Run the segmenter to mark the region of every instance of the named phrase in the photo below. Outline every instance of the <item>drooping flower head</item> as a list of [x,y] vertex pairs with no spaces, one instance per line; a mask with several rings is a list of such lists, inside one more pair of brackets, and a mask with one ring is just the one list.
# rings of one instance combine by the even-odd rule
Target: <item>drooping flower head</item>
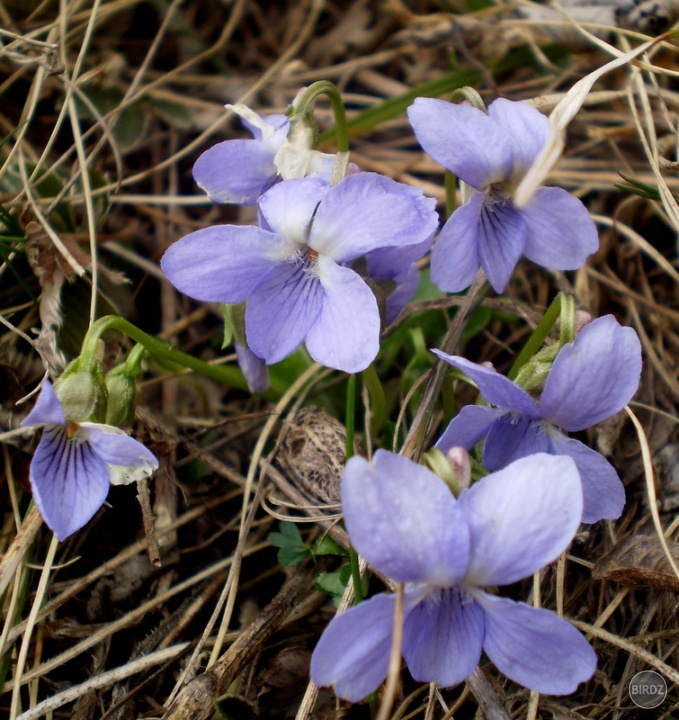
[[638,386],[642,363],[640,342],[634,330],[620,326],[613,316],[604,316],[585,326],[572,343],[566,344],[559,352],[548,375],[540,398],[536,402],[524,389],[488,367],[437,351],[437,355],[466,374],[479,388],[482,395],[493,407],[476,405],[464,407],[452,421],[436,445],[443,452],[456,445],[469,449],[484,438],[483,464],[490,471],[500,470],[516,459],[538,452],[571,456],[577,465],[583,482],[584,502],[583,521],[588,523],[620,517],[625,501],[624,489],[615,469],[602,455],[564,433],[584,430],[620,411],[632,398]]
[[62,541],[85,525],[104,503],[110,484],[127,484],[149,475],[159,466],[156,457],[143,445],[118,428],[110,425],[74,420],[66,416],[63,406],[50,382],[45,380],[34,408],[20,424],[25,427],[43,425],[43,434],[30,465],[30,482],[34,500],[43,518],[58,539]]
[[486,113],[474,106],[418,97],[408,111],[408,117],[420,144],[428,154],[470,187],[472,191],[467,201],[456,210],[444,226],[435,244],[431,261],[431,279],[445,292],[459,292],[468,287],[481,266],[495,292],[503,292],[521,255],[542,266],[557,270],[578,269],[598,247],[598,238],[595,226],[584,205],[564,189],[553,187],[539,188],[528,206],[518,210],[512,203],[512,194],[546,141],[548,134],[548,119],[527,103],[498,99],[490,104]]
[[247,344],[255,355],[270,364],[283,360],[304,341],[312,358],[329,367],[355,373],[366,368],[375,357],[379,347],[380,318],[376,300],[368,285],[347,264],[376,248],[418,245],[433,236],[438,220],[433,200],[424,197],[421,191],[373,173],[360,173],[348,176],[332,187],[318,177],[285,181],[274,186],[258,201],[263,227],[215,226],[193,232],[170,247],[160,262],[163,270],[174,286],[195,299],[233,304],[246,302],[245,325]]
[[[342,511],[352,544],[371,566],[398,582],[405,583],[402,653],[414,679],[450,687],[466,679],[478,665],[482,650],[509,679],[544,694],[568,694],[594,673],[597,657],[583,636],[571,624],[550,612],[492,594],[484,588],[515,583],[541,569],[567,548],[579,525],[582,511],[582,490],[577,470],[571,458],[539,454],[518,461],[462,492],[457,501],[443,481],[427,469],[397,455],[379,449],[372,464],[357,456],[348,461],[341,482]],[[319,685],[333,685],[338,696],[356,702],[374,691],[387,675],[394,620],[395,595],[380,594],[332,619],[311,656],[311,679]]]
[[302,122],[292,124],[285,114],[258,115],[243,104],[225,106],[240,116],[243,123],[253,135],[253,139],[234,139],[221,142],[203,152],[194,165],[193,174],[197,183],[214,202],[251,205],[279,179],[300,178],[317,173],[331,174],[335,156],[312,150],[313,138]]

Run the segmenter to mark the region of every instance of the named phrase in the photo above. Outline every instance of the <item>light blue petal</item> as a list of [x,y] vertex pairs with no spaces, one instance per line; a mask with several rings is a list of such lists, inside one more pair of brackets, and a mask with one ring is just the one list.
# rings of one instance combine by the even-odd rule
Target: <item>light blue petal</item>
[[433,591],[407,614],[404,624],[403,653],[413,678],[421,682],[435,682],[444,688],[458,684],[470,675],[479,663],[484,635],[484,613],[480,606],[464,593],[456,589],[440,590]]
[[308,243],[315,251],[340,263],[348,262],[372,250],[383,247],[417,245],[432,237],[439,225],[435,199],[425,197],[420,189],[412,187],[375,173],[364,172],[346,176],[342,181],[330,189],[317,210]]
[[103,504],[107,496],[109,485],[107,467],[79,432],[70,439],[65,428],[50,425],[46,427],[30,466],[30,479],[34,500],[46,523],[53,531],[58,540],[62,541],[85,525]]
[[444,292],[460,292],[470,286],[479,270],[480,264],[478,252],[481,211],[485,195],[475,192],[468,201],[457,209],[445,224],[437,238],[431,255],[430,272],[432,281]]
[[511,146],[512,154],[512,163],[511,176],[508,182],[512,184],[518,184],[546,142],[549,134],[549,123],[548,118],[535,108],[527,103],[498,98],[488,105],[488,114],[502,130]]
[[220,142],[200,155],[193,167],[193,176],[199,186],[213,201],[221,203],[233,203],[249,205],[255,204],[260,195],[266,191],[276,179],[277,171],[274,161],[274,152],[270,151],[259,141],[247,139],[238,139]]
[[493,289],[499,293],[504,291],[524,248],[527,235],[527,228],[522,216],[507,199],[498,199],[493,202],[484,202],[480,212],[477,248],[479,261]]
[[487,435],[486,441],[484,445],[483,460],[484,467],[491,471],[500,470],[515,460],[537,453],[551,453],[551,442],[547,425],[542,422],[520,414],[510,413],[498,419],[493,425]]
[[420,271],[417,264],[413,263],[406,271],[394,277],[393,280],[396,284],[395,289],[388,295],[385,320],[385,325],[388,325],[395,321],[401,311],[408,303],[415,293],[420,283]]
[[268,371],[265,361],[257,356],[248,347],[236,342],[234,344],[236,352],[238,364],[248,384],[250,391],[254,393],[266,391],[270,385]]
[[587,258],[599,248],[599,240],[596,227],[589,213],[581,201],[562,188],[544,187],[537,190],[530,204],[520,212],[526,225],[527,233],[523,254],[533,262],[544,267],[556,270],[574,270],[583,266]]
[[455,104],[442,100],[426,98],[417,98],[407,111],[408,117],[420,145],[432,158],[452,172],[466,183],[480,191],[490,184],[507,180],[511,175],[514,163],[514,151],[513,144],[500,125],[491,117],[482,111],[469,105]]
[[29,427],[46,424],[65,426],[66,422],[62,406],[49,380],[44,379],[40,393],[33,408],[20,424],[19,427]]
[[356,549],[372,566],[399,582],[422,582],[441,587],[453,586],[464,574],[467,568],[468,530],[451,492],[441,480],[426,468],[398,455],[378,449],[372,464],[357,456],[350,459],[345,468],[341,483],[341,497],[346,526],[352,543]]
[[275,234],[256,227],[223,225],[204,228],[182,238],[168,249],[161,260],[161,268],[172,284],[180,291],[197,300],[237,304],[247,300],[264,275],[275,266],[281,263],[296,251],[285,240]]
[[614,467],[599,453],[591,449],[579,441],[565,436],[555,430],[551,430],[550,437],[553,454],[561,454],[570,456],[575,462],[581,477],[584,497],[583,523],[593,523],[603,519],[616,519],[620,517],[625,503],[625,492],[624,487]]
[[334,686],[336,695],[351,702],[358,702],[377,689],[387,675],[393,632],[395,605],[395,595],[379,594],[335,617],[328,626],[318,642],[311,659],[310,675],[313,682],[320,686]]
[[470,361],[460,356],[449,355],[435,349],[431,351],[451,365],[459,369],[477,385],[483,397],[494,406],[526,415],[536,418],[539,416],[537,406],[531,397],[525,390],[491,368]]
[[495,597],[482,593],[477,593],[476,598],[485,611],[486,634],[483,645],[486,654],[501,672],[516,683],[542,694],[555,695],[568,695],[575,691],[578,685],[591,677],[596,669],[597,659],[595,652],[581,633],[565,620],[544,609],[534,608],[508,599]]
[[642,366],[641,347],[637,334],[632,328],[621,326],[613,316],[609,315],[593,321],[580,332],[573,343],[569,343],[560,350],[549,374],[539,403],[542,416],[566,431],[578,431],[589,427],[620,411],[632,398],[638,387]]
[[470,560],[464,584],[479,587],[510,584],[529,576],[557,558],[570,544],[581,522],[583,503],[582,486],[577,468],[571,457],[540,453],[516,461],[500,471],[487,476],[459,495],[459,505],[470,528]]
[[280,264],[265,276],[257,286],[247,305],[245,319],[247,342],[253,352],[270,364],[280,361],[292,353],[305,339],[310,329],[317,320],[323,304],[324,292],[317,275],[308,259],[300,256],[298,260]]
[[366,283],[352,270],[338,265],[328,258],[319,257],[317,264],[323,296],[321,309],[306,337],[307,348],[312,358],[325,366],[351,373],[359,372],[367,368],[377,355],[379,348],[380,316],[375,297]]
[[[275,152],[284,142],[290,130],[290,120],[284,113],[276,113],[264,115],[258,114],[261,127],[254,123],[249,121],[245,115],[241,114],[238,110],[238,106],[230,106],[239,117],[242,123],[252,134],[255,140],[263,143],[270,151]],[[264,126],[268,126],[274,130],[271,132]],[[267,136],[265,139],[263,130],[267,130]]]
[[282,237],[293,247],[297,249],[303,248],[307,244],[309,231],[312,218],[320,202],[328,192],[328,184],[326,180],[317,176],[312,178],[296,179],[287,180],[274,186],[261,197],[258,206],[267,227]]
[[117,427],[102,424],[88,423],[81,423],[80,427],[93,451],[104,463],[129,467],[138,466],[148,467],[151,471],[157,469],[158,461],[154,454],[142,444]]
[[477,443],[487,435],[496,420],[505,414],[506,410],[475,405],[469,405],[462,408],[456,417],[452,419],[447,428],[437,442],[436,446],[441,452],[445,453],[453,447],[462,447],[468,450],[472,449]]
[[431,246],[431,238],[427,238],[423,242],[413,245],[380,248],[365,254],[369,277],[379,279],[393,279],[405,272],[411,267],[414,262],[424,256]]

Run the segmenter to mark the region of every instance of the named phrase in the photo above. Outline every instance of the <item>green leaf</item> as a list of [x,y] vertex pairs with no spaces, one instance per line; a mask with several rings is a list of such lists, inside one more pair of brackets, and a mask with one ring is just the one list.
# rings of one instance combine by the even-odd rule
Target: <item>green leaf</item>
[[[334,572],[328,572],[321,574],[316,581],[316,585],[319,590],[333,596],[343,596],[348,581],[348,577],[345,579],[342,578],[342,570]],[[343,567],[349,568],[349,573],[351,568],[347,565]]]
[[310,548],[305,544],[297,527],[294,523],[286,522],[281,522],[279,525],[280,532],[274,532],[270,533],[267,539],[272,545],[279,548],[278,557],[278,562],[285,567],[289,567],[299,563],[307,557],[311,552]]
[[348,557],[349,553],[333,539],[329,535],[325,535],[317,541],[312,547],[311,551],[314,556],[322,556],[327,555],[344,557]]

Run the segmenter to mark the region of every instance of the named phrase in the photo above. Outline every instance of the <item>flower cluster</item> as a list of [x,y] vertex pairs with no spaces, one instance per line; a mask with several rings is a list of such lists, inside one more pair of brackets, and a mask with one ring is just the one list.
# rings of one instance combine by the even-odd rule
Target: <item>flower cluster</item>
[[[483,463],[488,475],[456,497],[438,476],[407,459],[379,450],[372,463],[354,457],[346,464],[341,489],[344,518],[352,544],[375,569],[404,585],[402,655],[415,679],[450,687],[471,675],[483,651],[509,679],[541,693],[567,694],[593,674],[597,656],[571,624],[549,612],[498,596],[493,587],[512,584],[538,571],[567,548],[580,523],[620,517],[625,492],[614,468],[601,455],[565,433],[585,429],[621,410],[635,393],[641,370],[641,348],[636,334],[607,315],[563,339],[540,357],[540,374],[513,382],[488,367],[435,350],[439,357],[469,376],[489,404],[464,407],[438,441],[437,448],[451,458],[455,447],[463,453],[485,438]],[[416,262],[428,252],[437,224],[433,203],[416,190],[374,173],[355,171],[338,181],[329,182],[329,156],[317,153],[304,123],[279,116],[260,117],[239,109],[255,139],[226,141],[203,154],[193,170],[197,182],[216,201],[258,204],[259,226],[213,226],[192,233],[168,248],[161,265],[173,285],[193,298],[242,306],[243,329],[236,345],[242,367],[254,378],[262,365],[281,361],[303,343],[317,362],[352,373],[366,368],[378,354],[381,324],[392,322],[414,292],[420,276]],[[526,206],[515,205],[513,194],[548,140],[548,119],[530,105],[499,99],[484,108],[419,97],[407,112],[416,136],[425,151],[460,179],[462,202],[437,235],[431,256],[431,279],[444,292],[460,292],[469,286],[481,268],[494,291],[503,292],[521,255],[553,270],[576,270],[599,248],[596,228],[583,203],[562,188],[540,187]],[[373,692],[387,676],[397,596],[380,593],[332,620],[313,653],[310,676],[319,685],[333,685],[338,695],[354,702]]]
[[[540,187],[526,206],[515,204],[513,194],[547,141],[548,120],[531,105],[498,99],[486,109],[419,97],[407,112],[417,138],[426,152],[460,178],[462,202],[438,233],[437,204],[418,189],[376,173],[346,167],[349,154],[328,155],[317,151],[308,107],[327,82],[297,98],[289,114],[260,116],[243,106],[232,106],[254,137],[221,142],[201,155],[194,166],[195,181],[215,202],[257,205],[257,225],[215,225],[192,232],[171,245],[161,260],[162,271],[178,290],[200,301],[223,303],[226,325],[232,329],[239,363],[252,391],[267,387],[267,366],[285,359],[304,343],[311,358],[328,367],[354,374],[369,367],[379,353],[382,328],[396,318],[418,287],[420,262],[434,242],[430,263],[432,281],[445,293],[465,290],[481,269],[493,290],[503,292],[521,255],[553,270],[577,270],[598,247],[597,229],[581,201],[560,188]],[[441,456],[465,455],[461,467],[470,467],[467,451],[484,440],[480,480],[456,495],[438,475],[406,458],[378,449],[372,462],[356,456],[347,463],[340,483],[344,520],[353,546],[373,567],[403,586],[403,656],[414,679],[450,687],[472,674],[483,653],[510,679],[540,693],[568,694],[595,672],[596,655],[585,639],[565,618],[499,595],[497,588],[527,578],[564,553],[581,523],[620,517],[626,496],[615,469],[604,457],[566,433],[582,431],[620,411],[635,393],[641,372],[641,347],[635,332],[605,315],[575,334],[562,304],[561,340],[531,359],[542,368],[532,377],[530,360],[515,382],[486,366],[435,349],[439,357],[475,382],[487,404],[463,407],[436,444]],[[107,378],[124,401],[107,414],[96,391],[79,407],[66,390],[79,384],[65,374],[53,387],[48,381],[23,426],[43,426],[43,435],[31,464],[30,479],[36,504],[60,541],[83,526],[104,502],[110,484],[127,483],[150,474],[159,464],[151,452],[111,423],[125,425],[132,416],[141,353]],[[386,676],[394,633],[396,596],[382,592],[332,620],[312,656],[311,675],[316,684],[333,686],[339,696],[356,702],[377,689]],[[215,377],[216,369],[168,348],[122,321],[116,325],[160,356]],[[94,368],[94,349],[107,324],[96,321],[83,344],[82,367]]]

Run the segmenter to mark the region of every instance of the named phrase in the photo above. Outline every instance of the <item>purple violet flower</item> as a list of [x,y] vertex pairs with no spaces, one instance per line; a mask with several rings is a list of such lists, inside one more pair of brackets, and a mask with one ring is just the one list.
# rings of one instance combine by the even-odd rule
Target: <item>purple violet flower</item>
[[34,500],[43,518],[58,539],[62,541],[85,525],[103,504],[108,493],[109,484],[127,484],[150,475],[159,466],[156,457],[143,445],[118,428],[110,425],[87,422],[76,423],[66,418],[61,403],[49,381],[45,380],[34,408],[20,424],[25,427],[44,425],[43,434],[30,465],[30,481]]
[[214,202],[252,205],[280,177],[284,179],[299,178],[319,172],[330,174],[334,161],[334,156],[316,151],[311,148],[313,139],[300,122],[296,132],[291,132],[291,122],[285,114],[258,115],[243,104],[225,106],[240,116],[243,123],[253,135],[253,139],[234,139],[221,142],[210,148],[200,155],[193,168],[194,179]]
[[[517,683],[541,693],[556,695],[568,694],[595,672],[596,656],[588,642],[571,624],[551,612],[488,593],[484,587],[512,584],[536,572],[559,556],[568,546],[581,522],[582,490],[577,470],[571,458],[541,454],[519,460],[500,472],[487,476],[455,499],[446,484],[426,468],[400,456],[379,449],[371,463],[357,456],[348,461],[340,484],[345,523],[353,546],[377,570],[405,585],[402,652],[413,679],[449,687],[466,679],[478,665],[482,649],[501,672]],[[395,611],[395,595],[379,594],[331,620],[314,651],[311,662],[311,679],[320,686],[333,685],[337,695],[355,703],[377,689],[387,675]]]
[[431,261],[431,279],[445,292],[460,292],[471,284],[480,266],[496,292],[503,292],[521,254],[539,265],[557,270],[572,270],[581,267],[588,256],[597,250],[599,243],[595,225],[582,202],[560,187],[543,187],[538,189],[529,205],[519,210],[513,205],[512,194],[548,138],[548,119],[533,107],[525,103],[499,99],[489,104],[487,113],[469,105],[418,97],[408,111],[408,117],[420,144],[429,155],[473,189],[470,195],[445,224],[434,246]]
[[380,317],[375,296],[360,276],[344,265],[376,248],[417,245],[432,236],[438,223],[434,200],[424,197],[419,190],[374,173],[356,173],[330,188],[319,177],[285,181],[272,187],[259,201],[263,227],[222,225],[201,229],[184,237],[167,250],[160,264],[173,285],[194,299],[235,304],[247,301],[245,326],[248,348],[269,365],[285,358],[304,341],[311,356],[323,365],[353,373],[366,369],[379,350]]
[[582,477],[584,500],[583,522],[592,523],[604,518],[613,519],[620,517],[625,501],[624,488],[613,466],[599,453],[562,433],[581,431],[617,413],[631,400],[638,386],[642,365],[640,341],[633,329],[620,326],[612,315],[599,318],[585,327],[575,339],[560,350],[547,377],[541,396],[537,402],[522,388],[490,368],[435,350],[437,355],[466,374],[479,388],[482,396],[495,407],[477,405],[464,407],[452,421],[435,446],[445,453],[450,447],[459,446],[469,449],[484,438],[483,464],[490,471],[499,470],[518,458],[538,452],[572,456]]

